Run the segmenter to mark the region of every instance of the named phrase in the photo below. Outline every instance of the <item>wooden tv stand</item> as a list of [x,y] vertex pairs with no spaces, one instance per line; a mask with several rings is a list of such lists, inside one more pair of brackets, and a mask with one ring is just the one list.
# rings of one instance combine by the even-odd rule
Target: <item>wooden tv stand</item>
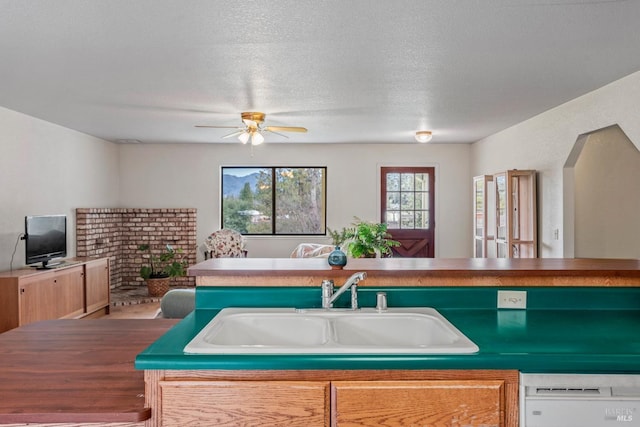
[[0,313],[0,332],[38,321],[66,318],[98,317],[109,313],[110,295],[110,275],[108,258],[71,258],[62,266],[54,269],[40,270],[33,268],[25,268],[0,273],[0,299],[3,303]]

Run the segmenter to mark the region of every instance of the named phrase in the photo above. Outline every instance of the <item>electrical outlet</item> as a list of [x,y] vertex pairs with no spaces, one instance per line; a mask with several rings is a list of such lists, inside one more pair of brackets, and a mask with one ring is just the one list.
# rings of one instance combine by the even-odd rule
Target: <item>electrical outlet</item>
[[498,290],[497,295],[497,309],[526,309],[527,303],[527,291],[502,290]]

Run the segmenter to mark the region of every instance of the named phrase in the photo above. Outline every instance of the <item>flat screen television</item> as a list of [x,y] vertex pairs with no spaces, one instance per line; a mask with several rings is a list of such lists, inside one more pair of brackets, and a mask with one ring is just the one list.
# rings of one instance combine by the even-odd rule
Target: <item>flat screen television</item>
[[25,216],[25,263],[29,265],[41,263],[40,269],[46,269],[56,264],[49,261],[67,256],[67,220],[66,215],[38,215],[38,216]]

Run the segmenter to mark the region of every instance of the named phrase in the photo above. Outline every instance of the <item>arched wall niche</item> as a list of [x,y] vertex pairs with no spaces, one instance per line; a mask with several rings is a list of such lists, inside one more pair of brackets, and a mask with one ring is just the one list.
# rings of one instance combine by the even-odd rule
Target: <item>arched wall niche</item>
[[640,258],[640,177],[640,152],[618,125],[612,125],[595,131],[580,135],[566,161],[563,170],[563,223],[564,258]]

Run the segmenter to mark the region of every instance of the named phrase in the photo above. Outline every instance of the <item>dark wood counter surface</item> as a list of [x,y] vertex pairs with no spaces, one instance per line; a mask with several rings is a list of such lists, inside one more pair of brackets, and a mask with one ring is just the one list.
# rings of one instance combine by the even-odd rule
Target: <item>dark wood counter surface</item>
[[190,268],[189,275],[196,276],[197,285],[222,286],[320,286],[321,280],[328,278],[340,281],[357,271],[367,271],[367,279],[359,284],[365,286],[636,286],[640,285],[640,259],[557,259],[547,258],[525,259],[495,259],[463,258],[457,259],[429,258],[350,259],[343,270],[332,270],[324,258],[219,258],[204,261]]
[[144,421],[150,417],[150,409],[144,407],[144,394],[145,388],[143,372],[134,369],[134,358],[178,321],[170,319],[110,319],[103,318],[84,320],[56,320],[34,323],[0,334],[0,424],[17,423],[132,423]]

